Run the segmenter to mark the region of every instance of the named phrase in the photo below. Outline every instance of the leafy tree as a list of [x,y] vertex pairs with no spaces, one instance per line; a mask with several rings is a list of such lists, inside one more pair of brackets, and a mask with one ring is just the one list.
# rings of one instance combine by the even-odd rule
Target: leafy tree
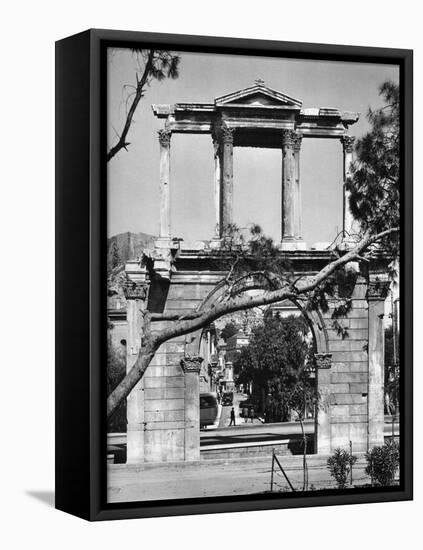
[[229,321],[231,322],[226,323],[220,334],[221,338],[226,342],[230,337],[234,335],[238,332],[240,327],[235,323],[233,321]]
[[239,356],[234,363],[234,370],[238,377],[238,381],[244,384],[252,382],[253,396],[258,406],[265,409],[266,420],[271,422],[287,420],[289,411],[286,396],[287,390],[295,385],[304,370],[304,365],[311,351],[310,346],[304,338],[308,331],[308,326],[302,317],[290,316],[286,318],[275,317],[269,312],[265,316],[262,324],[254,327],[251,333],[249,344],[242,349]]
[[[352,175],[347,184],[347,189],[351,192],[350,199],[350,207],[354,218],[360,222],[361,229],[365,232],[370,230],[374,234],[382,232],[389,228],[399,226],[400,181],[400,90],[397,84],[387,81],[380,86],[379,91],[384,103],[383,107],[375,110],[369,109],[367,117],[371,125],[371,130],[356,142],[356,161],[352,167]],[[391,233],[381,240],[381,244],[393,254],[398,255],[399,239],[398,233]]]
[[300,424],[303,441],[303,491],[308,490],[308,477],[307,454],[307,436],[304,429],[305,411],[318,404],[319,400],[319,395],[316,387],[312,380],[309,379],[306,372],[303,369],[302,372],[298,374],[297,379],[294,385],[285,388],[284,397],[288,407],[296,412]]
[[131,144],[127,141],[127,137],[132,124],[135,112],[141,99],[145,94],[146,88],[151,85],[153,80],[161,81],[167,78],[176,79],[179,75],[179,71],[180,57],[172,52],[165,50],[152,49],[148,50],[138,48],[134,48],[133,51],[139,63],[135,74],[136,82],[136,86],[130,86],[134,89],[128,97],[126,102],[130,102],[122,130],[115,144],[109,150],[106,157],[108,162],[122,149],[126,149]]

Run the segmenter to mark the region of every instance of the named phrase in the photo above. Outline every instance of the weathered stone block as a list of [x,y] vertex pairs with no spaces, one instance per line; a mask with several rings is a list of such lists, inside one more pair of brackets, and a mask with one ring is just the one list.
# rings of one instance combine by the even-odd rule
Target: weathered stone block
[[158,422],[179,421],[184,420],[184,410],[180,410],[164,411],[145,411],[145,422]]
[[356,383],[363,383],[367,382],[367,377],[366,373],[356,373],[348,372],[346,373],[337,373],[331,374],[331,384],[339,384],[343,383],[347,384]]
[[168,299],[166,303],[166,312],[174,310],[182,310],[180,311],[186,310],[190,311],[195,310],[200,306],[202,300],[192,300],[188,299],[174,300],[170,300]]
[[366,401],[366,398],[364,397],[360,394],[333,394],[331,398],[332,403],[333,405],[356,404],[360,404]]
[[331,424],[330,428],[331,438],[331,451],[333,451],[337,448],[348,448],[350,439],[350,434],[349,423],[334,423],[336,424]]
[[340,351],[344,351],[348,352],[352,351],[356,352],[360,352],[367,348],[367,341],[359,340],[352,340],[348,338],[342,339],[338,338],[337,340],[331,340],[329,344],[330,350],[333,352]]
[[344,416],[337,415],[339,416],[333,417],[332,423],[333,422],[340,423],[359,423],[366,422],[367,420],[367,415],[350,415],[348,414]]
[[166,430],[185,429],[185,420],[171,420],[169,421],[160,421],[146,422],[146,431],[157,430]]
[[347,405],[335,405],[331,407],[331,417],[343,417],[348,415],[349,410],[349,406]]
[[367,429],[367,422],[365,421],[362,423],[350,423],[350,439],[352,442],[352,446],[353,452],[362,452],[367,450],[367,436],[368,438]]
[[183,399],[184,397],[184,391],[185,391],[184,387],[173,387],[169,388],[150,388],[145,391],[145,400],[154,399],[154,400],[161,399],[172,399],[176,398]]
[[184,429],[176,429],[174,430],[153,430],[145,432],[145,462],[163,462],[184,461]]
[[166,343],[166,353],[184,353],[185,351],[185,344],[183,343],[179,343],[170,342]]
[[350,318],[349,321],[349,325],[351,329],[359,329],[368,330],[368,318],[366,315],[365,317],[357,318]]
[[361,403],[363,404],[359,404],[351,405],[349,407],[349,412],[352,416],[357,415],[365,415],[367,419],[367,403]]
[[351,383],[350,385],[349,383],[351,393],[367,393],[368,391],[368,384],[366,383]]
[[[367,343],[368,335],[368,327],[356,328],[350,328],[349,323],[345,320],[340,321],[340,325],[346,329],[348,334],[344,339],[344,341],[348,341],[361,340]],[[338,334],[337,329],[330,328],[326,331],[328,332],[328,337],[329,341],[342,341],[342,336]]]
[[347,383],[333,383],[335,384],[330,384],[330,389],[331,393],[336,393],[334,394],[343,393],[349,393],[349,384]]
[[332,351],[332,362],[367,362],[368,356],[366,351],[353,351],[349,352],[341,351]]
[[145,389],[152,388],[157,388],[184,387],[185,383],[183,376],[179,377],[173,376],[175,377],[154,377],[145,379]]
[[150,377],[150,378],[155,377],[166,377],[183,376],[183,372],[181,367],[172,365],[170,366],[164,366],[150,365],[146,371],[144,376],[145,378]]
[[155,399],[150,400],[146,399],[145,402],[145,411],[169,411],[180,410],[184,409],[184,399],[169,399],[165,400]]

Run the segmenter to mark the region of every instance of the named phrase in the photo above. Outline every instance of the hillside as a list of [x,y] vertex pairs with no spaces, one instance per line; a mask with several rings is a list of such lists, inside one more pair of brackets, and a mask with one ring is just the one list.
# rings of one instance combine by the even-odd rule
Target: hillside
[[124,264],[129,260],[137,259],[146,248],[151,248],[156,237],[142,232],[138,233],[125,232],[114,236],[108,239],[108,252],[107,263],[108,271],[120,264]]

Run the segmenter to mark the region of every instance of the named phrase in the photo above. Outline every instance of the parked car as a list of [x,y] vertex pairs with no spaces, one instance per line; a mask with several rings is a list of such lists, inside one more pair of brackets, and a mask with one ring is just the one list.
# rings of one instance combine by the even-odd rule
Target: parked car
[[232,406],[233,404],[233,392],[224,392],[222,396],[222,405],[224,406],[228,406],[226,405]]
[[200,393],[200,429],[205,429],[209,425],[213,425],[217,418],[218,410],[218,406],[217,397],[215,393]]

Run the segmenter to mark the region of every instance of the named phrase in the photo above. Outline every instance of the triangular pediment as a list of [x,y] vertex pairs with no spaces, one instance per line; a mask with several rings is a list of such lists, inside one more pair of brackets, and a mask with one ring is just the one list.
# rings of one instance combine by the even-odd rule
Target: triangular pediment
[[299,109],[302,105],[302,102],[283,93],[269,88],[263,84],[254,84],[256,85],[216,98],[215,101],[215,106],[229,106],[270,107],[278,107]]

